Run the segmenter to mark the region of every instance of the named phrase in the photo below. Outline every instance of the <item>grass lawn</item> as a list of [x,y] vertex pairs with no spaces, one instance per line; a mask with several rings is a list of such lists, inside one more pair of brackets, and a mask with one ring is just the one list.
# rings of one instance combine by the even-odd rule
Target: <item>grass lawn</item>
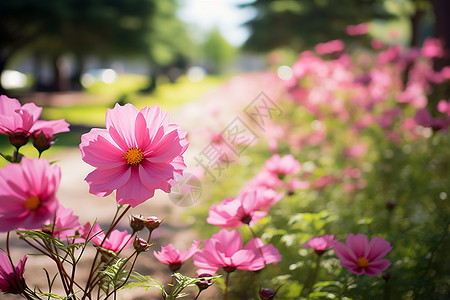
[[217,77],[209,76],[200,82],[191,82],[184,76],[179,78],[176,83],[163,82],[159,83],[155,92],[150,94],[138,92],[146,85],[146,77],[138,75],[126,74],[119,76],[117,80],[111,84],[100,82],[93,84],[86,92],[89,97],[98,96],[99,101],[80,101],[80,104],[58,107],[54,106],[50,107],[45,107],[42,114],[42,118],[49,119],[64,119],[71,124],[82,124],[88,126],[104,126],[104,121],[106,108],[112,108],[116,102],[125,103],[132,103],[139,109],[145,106],[150,106],[157,104],[165,110],[170,110],[189,102],[195,100],[209,90],[219,85],[227,79],[224,77]]

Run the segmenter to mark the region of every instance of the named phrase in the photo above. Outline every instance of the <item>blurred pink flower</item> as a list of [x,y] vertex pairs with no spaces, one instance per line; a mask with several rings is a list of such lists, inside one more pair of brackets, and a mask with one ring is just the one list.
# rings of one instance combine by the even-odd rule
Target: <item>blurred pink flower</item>
[[446,118],[433,118],[427,109],[428,108],[423,108],[418,110],[417,110],[414,116],[414,120],[418,125],[431,128],[436,131],[443,129],[445,130],[450,124],[450,119]]
[[198,250],[200,242],[194,241],[191,248],[185,251],[181,251],[175,248],[171,243],[166,246],[161,246],[161,252],[153,251],[154,256],[162,263],[169,265],[170,271],[174,272],[180,269],[182,264],[183,263],[194,255]]
[[21,259],[16,267],[13,266],[11,261],[6,252],[0,251],[0,289],[3,293],[8,294],[22,294],[26,286],[23,274],[27,257],[26,255]]
[[44,227],[44,230],[49,230],[53,236],[58,238],[62,241],[68,241],[70,238],[75,236],[77,230],[79,229],[80,225],[79,220],[78,222],[79,217],[74,215],[72,209],[63,207],[62,205],[59,205],[55,216],[55,220],[51,219],[47,223]]
[[128,204],[134,207],[153,197],[155,190],[160,189],[167,193],[186,167],[182,156],[188,145],[185,132],[178,125],[170,124],[168,115],[156,105],[144,108],[140,111],[130,104],[123,106],[116,104],[115,109],[108,109],[106,116],[106,129],[93,129],[88,133],[83,135],[80,147],[83,160],[96,168],[85,179],[90,187],[90,193],[100,196],[107,196],[117,189],[116,200],[121,205]]
[[346,244],[339,241],[336,241],[334,245],[334,250],[339,259],[341,259],[341,265],[346,268],[348,268],[350,272],[357,274],[365,274],[371,276],[375,276],[388,268],[391,263],[388,259],[382,259],[392,248],[389,242],[382,238],[377,236],[372,239],[369,244],[367,237],[363,234],[349,234],[346,239]]
[[402,52],[402,48],[401,45],[394,45],[384,51],[379,53],[378,56],[377,60],[380,65],[381,63],[381,65],[398,61]]
[[277,174],[266,170],[262,170],[254,177],[250,180],[248,182],[246,186],[249,188],[252,187],[254,188],[263,187],[267,189],[275,189],[280,186],[281,182],[282,183]]
[[378,39],[372,39],[371,44],[372,48],[376,50],[378,50],[384,47],[384,46],[383,42]]
[[321,188],[331,184],[335,182],[337,180],[331,175],[323,175],[316,179],[314,186],[317,188]]
[[110,251],[117,252],[123,249],[130,247],[133,243],[132,235],[131,235],[126,231],[113,230],[107,239],[105,234],[100,227],[98,223],[95,223],[93,228],[89,222],[79,229],[80,234],[83,238],[87,240],[91,240],[93,243],[102,248]]
[[397,102],[402,103],[408,103],[417,108],[421,108],[425,107],[428,101],[426,95],[423,85],[417,82],[413,82],[413,83],[408,84],[405,90],[400,93],[397,97]]
[[346,157],[355,158],[365,154],[367,152],[368,148],[366,144],[358,144],[344,148],[343,152],[342,150],[342,155]]
[[345,44],[340,40],[334,40],[324,43],[320,43],[315,46],[315,50],[319,55],[327,54],[335,52],[339,52],[343,50],[345,48]]
[[[211,238],[203,242],[203,249],[198,251],[194,255],[194,265],[198,267],[197,273],[200,274],[204,273],[211,274],[215,274],[218,269],[222,268],[227,272],[231,272],[237,269],[252,271],[260,270],[264,268],[265,265],[264,260],[260,253],[261,250],[255,246],[259,243],[250,242],[242,249],[242,238],[240,232],[236,230],[228,231],[225,229],[221,229],[218,233],[214,234]],[[271,257],[276,257],[276,254],[273,248],[266,248],[265,258],[266,257],[272,261]]]
[[267,215],[267,210],[274,204],[280,200],[283,195],[269,189],[259,188],[247,188],[242,190],[236,198],[225,198],[219,205],[211,205],[209,211],[209,215],[207,219],[207,223],[225,228],[234,228],[246,224],[252,227],[258,221]]
[[0,99],[0,133],[8,135],[11,143],[18,148],[24,145],[28,142],[31,129],[40,116],[42,109],[33,103],[27,103],[22,106],[17,99],[11,98],[1,94]]
[[31,159],[23,157],[21,164],[6,164],[0,171],[0,232],[4,232],[20,228],[29,229],[41,228],[44,223],[49,220],[53,220],[54,216],[59,204],[56,195],[57,189],[59,185],[61,176],[59,167],[56,164],[50,165],[47,160],[35,158]]
[[440,100],[437,107],[438,111],[449,116],[450,116],[450,100]]
[[355,179],[360,177],[361,176],[361,172],[359,168],[346,167],[344,170],[344,175],[348,176]]
[[44,121],[46,120],[37,120],[33,126],[30,131],[31,133],[31,137],[33,141],[33,146],[41,152],[46,150],[53,144],[55,139],[54,135],[63,132],[69,132],[69,124],[65,120],[59,119],[61,120]]
[[274,154],[271,158],[266,161],[263,166],[263,170],[271,172],[280,176],[297,174],[300,171],[301,167],[300,163],[296,160],[292,154],[289,154],[282,157],[278,154]]
[[367,23],[360,23],[362,24],[352,25],[348,25],[346,28],[346,33],[351,36],[362,35],[368,33],[369,29],[369,24]]
[[306,181],[302,181],[302,180],[298,178],[294,178],[290,180],[287,185],[287,189],[289,194],[293,194],[296,190],[302,190],[307,189],[310,187],[310,183]]
[[334,243],[336,240],[334,239],[334,235],[324,235],[322,236],[314,237],[309,240],[305,243],[301,245],[306,248],[311,248],[315,250],[319,255],[323,254],[327,249],[332,248]]
[[421,55],[428,58],[441,57],[444,55],[443,44],[442,46],[442,41],[436,38],[432,38],[428,37],[429,38],[426,38],[421,49]]

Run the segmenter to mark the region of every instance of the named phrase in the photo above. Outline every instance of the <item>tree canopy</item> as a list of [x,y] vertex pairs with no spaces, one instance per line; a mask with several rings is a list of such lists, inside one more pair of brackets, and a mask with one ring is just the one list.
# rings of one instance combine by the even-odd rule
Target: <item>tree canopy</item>
[[344,32],[347,25],[353,25],[369,21],[376,18],[388,19],[392,16],[383,6],[384,0],[301,0],[281,0],[277,1],[265,0],[257,0],[251,3],[241,5],[241,7],[254,7],[257,12],[256,17],[245,24],[251,31],[251,35],[245,44],[245,48],[256,51],[266,51],[281,47],[288,47],[297,50],[323,42],[335,39],[347,39],[348,35]]

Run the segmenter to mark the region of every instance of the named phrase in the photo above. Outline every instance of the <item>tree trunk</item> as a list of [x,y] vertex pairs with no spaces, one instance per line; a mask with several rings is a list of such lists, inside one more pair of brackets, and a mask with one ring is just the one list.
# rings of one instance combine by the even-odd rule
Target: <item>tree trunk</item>
[[450,1],[446,0],[432,0],[433,8],[435,16],[435,37],[441,39],[444,45],[444,57],[435,60],[435,64],[434,65],[436,70],[441,70],[445,66],[450,66]]
[[[434,67],[435,71],[439,71],[446,66],[450,66],[450,0],[432,0],[433,9],[435,16],[435,22],[434,33],[435,37],[440,39],[443,43],[444,53],[443,57],[435,58],[434,63]],[[434,87],[433,95],[429,98],[431,100],[429,104],[430,108],[435,110],[437,103],[440,99],[448,99],[450,92],[450,81],[448,80],[441,84]]]
[[425,13],[426,12],[418,7],[416,7],[416,12],[411,16],[410,20],[411,30],[411,34],[410,47],[419,47],[419,42],[420,31],[422,23],[422,20]]

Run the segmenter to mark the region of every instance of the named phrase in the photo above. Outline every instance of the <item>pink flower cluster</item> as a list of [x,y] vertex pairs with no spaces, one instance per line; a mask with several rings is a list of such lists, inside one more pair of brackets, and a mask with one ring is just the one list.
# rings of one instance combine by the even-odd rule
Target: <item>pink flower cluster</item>
[[38,120],[42,112],[42,108],[37,106],[33,103],[27,103],[22,106],[17,99],[11,98],[1,94],[0,99],[0,133],[7,135],[12,145],[18,148],[26,144],[31,137],[33,140],[33,144],[40,153],[47,149],[52,145],[56,134],[69,131],[69,124],[63,120],[56,120],[50,121],[42,120]]

